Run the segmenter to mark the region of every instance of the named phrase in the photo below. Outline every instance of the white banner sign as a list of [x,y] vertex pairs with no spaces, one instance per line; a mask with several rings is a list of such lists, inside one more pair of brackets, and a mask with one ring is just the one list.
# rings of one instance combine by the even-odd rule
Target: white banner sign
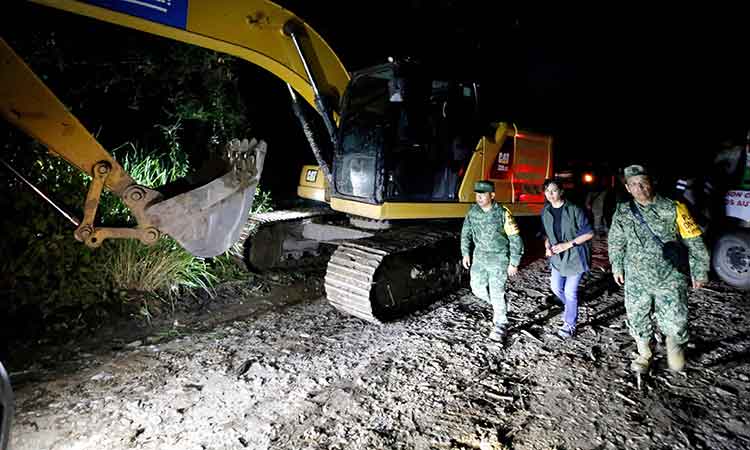
[[726,215],[729,217],[735,217],[746,221],[750,221],[750,191],[738,190],[734,190],[732,191],[728,191],[725,197],[726,211]]

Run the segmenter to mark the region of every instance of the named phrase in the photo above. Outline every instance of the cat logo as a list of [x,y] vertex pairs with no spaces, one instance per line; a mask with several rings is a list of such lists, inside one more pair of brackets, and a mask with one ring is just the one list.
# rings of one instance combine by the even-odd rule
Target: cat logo
[[306,173],[305,180],[308,182],[313,183],[316,181],[317,177],[318,170],[316,169],[308,169]]

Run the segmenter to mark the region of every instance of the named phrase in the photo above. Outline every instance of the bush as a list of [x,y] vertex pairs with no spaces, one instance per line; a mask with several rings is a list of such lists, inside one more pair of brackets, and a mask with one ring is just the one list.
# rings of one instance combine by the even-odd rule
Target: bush
[[[230,137],[248,135],[250,128],[238,88],[238,59],[144,34],[103,26],[98,35],[131,42],[114,52],[93,52],[88,49],[89,37],[78,32],[78,27],[57,21],[53,28],[31,35],[22,27],[11,29],[5,37],[61,98],[66,105],[90,130],[99,130],[97,137],[139,184],[155,188],[176,181],[209,156],[213,156]],[[163,239],[150,248],[137,242],[109,240],[100,249],[92,250],[73,239],[73,226],[16,179],[0,169],[0,182],[7,193],[0,197],[0,206],[9,219],[0,222],[0,254],[0,292],[5,300],[0,306],[0,317],[14,317],[21,309],[32,310],[40,317],[68,324],[57,316],[82,317],[81,311],[98,312],[117,308],[139,291],[172,298],[185,290],[200,289],[210,293],[217,276],[231,273],[223,259],[205,260],[192,257],[170,239]],[[60,159],[48,156],[42,145],[31,143],[18,131],[0,124],[4,159],[64,208],[80,218],[90,178]],[[134,220],[119,199],[105,192],[98,208],[97,224],[104,226],[134,226]],[[258,189],[255,202],[262,211],[270,208],[270,196]]]
[[[164,237],[152,246],[146,246],[135,240],[107,240],[100,249],[90,249],[73,238],[74,227],[27,189],[13,181],[17,195],[4,197],[0,202],[17,220],[3,222],[1,229],[7,238],[0,241],[2,253],[13,256],[0,259],[0,291],[9,299],[0,310],[13,317],[20,310],[33,310],[40,318],[65,323],[74,315],[83,321],[81,314],[96,318],[135,299],[164,298],[174,301],[178,296],[200,290],[212,296],[214,283],[226,279],[236,279],[242,276],[236,264],[226,255],[206,260],[192,256],[169,237]],[[24,175],[45,190],[54,199],[67,199],[66,206],[71,211],[82,206],[89,179],[63,161],[38,154],[38,158]],[[129,144],[119,150],[124,168],[140,183],[151,186],[172,182],[187,172],[186,162],[176,158],[151,156]],[[105,226],[132,226],[135,222],[118,198],[108,195],[103,197],[98,212]],[[270,194],[258,188],[255,194],[254,212],[269,211],[271,203]]]

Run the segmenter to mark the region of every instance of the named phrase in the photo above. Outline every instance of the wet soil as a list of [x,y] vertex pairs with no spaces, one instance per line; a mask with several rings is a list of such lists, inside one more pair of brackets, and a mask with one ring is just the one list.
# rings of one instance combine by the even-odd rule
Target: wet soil
[[595,269],[582,280],[578,334],[574,340],[561,340],[555,333],[560,324],[561,307],[547,302],[549,272],[543,259],[528,257],[518,275],[508,282],[511,326],[508,340],[503,347],[487,341],[492,309],[464,288],[403,319],[382,326],[342,315],[325,302],[322,284],[323,271],[267,274],[220,286],[214,299],[192,300],[172,314],[163,313],[149,325],[105,327],[94,337],[27,347],[13,355],[9,369],[16,388],[17,410],[11,443],[13,449],[370,449],[375,448],[436,449],[750,449],[750,364],[750,296],[716,281],[690,294],[691,339],[686,374],[673,374],[667,369],[662,345],[658,346],[654,368],[639,389],[628,367],[636,347],[626,331],[623,295],[606,270],[605,242],[595,244]]

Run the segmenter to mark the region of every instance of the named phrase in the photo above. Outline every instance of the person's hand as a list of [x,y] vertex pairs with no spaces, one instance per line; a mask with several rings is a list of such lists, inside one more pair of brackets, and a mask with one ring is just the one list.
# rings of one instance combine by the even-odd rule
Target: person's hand
[[624,274],[620,273],[614,273],[613,275],[615,283],[619,286],[623,286],[624,282]]
[[555,245],[551,248],[551,249],[554,254],[558,254],[568,250],[568,249],[572,248],[572,243],[560,243]]
[[699,289],[704,287],[706,283],[707,282],[697,280],[693,278],[692,281],[692,287],[695,289]]
[[514,276],[518,273],[518,269],[517,266],[509,265],[507,271],[509,277],[513,277]]
[[553,255],[553,251],[552,251],[551,247],[547,247],[545,250],[545,256],[547,257],[551,257]]
[[471,264],[471,260],[470,256],[466,255],[468,256],[464,256],[462,262],[463,267],[468,270],[470,268]]

